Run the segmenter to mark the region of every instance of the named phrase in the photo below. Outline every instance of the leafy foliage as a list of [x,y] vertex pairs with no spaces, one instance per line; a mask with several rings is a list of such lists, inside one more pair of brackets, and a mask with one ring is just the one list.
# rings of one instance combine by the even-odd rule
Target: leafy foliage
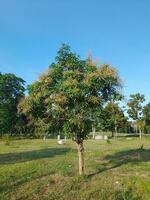
[[128,124],[127,117],[125,117],[124,112],[119,106],[118,103],[110,102],[105,106],[103,113],[103,122],[102,124],[104,128],[104,130],[108,130],[112,132],[113,133],[118,131],[119,130],[125,129],[122,131],[125,132],[125,130],[128,126]]
[[150,103],[148,103],[148,104],[144,106],[143,111],[143,117],[145,124],[145,128],[147,133],[150,133]]
[[[59,50],[56,57],[56,63],[53,63],[46,72],[42,74],[36,82],[29,86],[29,95],[20,105],[20,107],[25,114],[32,117],[35,120],[42,120],[48,132],[58,132],[83,140],[86,138],[91,129],[91,125],[93,120],[95,120],[95,116],[97,116],[97,112],[101,112],[102,106],[108,101],[117,97],[119,93],[120,81],[116,69],[111,67],[108,65],[102,65],[98,67],[89,59],[85,60],[80,59],[76,54],[71,51],[69,46],[63,44]],[[37,126],[39,125],[37,122]]]
[[25,81],[22,79],[18,77],[17,77],[13,74],[4,74],[0,73],[0,133],[9,133],[14,131],[18,128],[19,122],[19,117],[17,113],[17,106],[21,98],[23,98],[25,89],[24,87]]
[[140,94],[141,93],[136,93],[138,94],[134,94],[130,95],[130,99],[128,103],[128,105],[127,103],[129,109],[128,110],[129,118],[130,116],[133,120],[137,120],[140,119],[141,115],[142,115],[142,111],[143,109],[142,104],[145,100],[145,96]]
[[127,105],[128,105],[128,111],[127,111],[129,115],[129,117],[131,117],[135,122],[136,133],[138,132],[138,128],[140,133],[140,137],[141,139],[141,135],[143,128],[144,130],[144,122],[142,118],[143,106],[144,105],[142,105],[145,100],[145,96],[140,94],[141,93],[136,93],[138,94],[134,94],[130,95],[130,99]]

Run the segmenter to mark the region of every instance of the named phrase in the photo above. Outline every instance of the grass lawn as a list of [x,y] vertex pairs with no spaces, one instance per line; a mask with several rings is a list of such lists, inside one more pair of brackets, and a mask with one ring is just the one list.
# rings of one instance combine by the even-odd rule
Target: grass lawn
[[[91,140],[85,141],[85,171],[86,175],[82,177],[78,176],[78,160],[76,146],[72,141],[67,141],[67,145],[58,145],[56,140],[47,139],[46,141],[40,140],[14,140],[7,142],[0,139],[0,200],[57,200],[136,200],[150,200],[150,138],[143,138],[141,142],[138,138],[133,138],[129,140],[122,138],[123,139],[111,140],[110,144],[105,141],[97,141]],[[139,149],[141,144],[144,144],[144,150]]]

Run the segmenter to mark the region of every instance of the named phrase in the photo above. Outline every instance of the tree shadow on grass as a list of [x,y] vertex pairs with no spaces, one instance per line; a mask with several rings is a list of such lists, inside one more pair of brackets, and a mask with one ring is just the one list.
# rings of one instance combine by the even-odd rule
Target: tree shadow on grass
[[103,163],[101,164],[102,168],[96,172],[88,175],[88,177],[92,177],[103,172],[119,167],[123,165],[129,164],[130,163],[135,164],[135,165],[140,163],[141,162],[149,162],[150,160],[150,149],[132,149],[130,150],[122,151],[115,153],[116,154],[106,156],[103,160],[105,161],[103,165]]
[[[36,160],[46,158],[52,158],[52,157],[64,155],[70,152],[74,152],[75,150],[71,148],[65,147],[61,148],[59,147],[57,148],[49,148],[37,150],[21,152],[10,153],[0,154],[0,165],[9,164],[22,163],[28,161]],[[26,176],[23,175],[23,174],[18,177],[17,176],[12,174],[9,178],[9,182],[7,184],[7,182],[3,184],[0,185],[0,192],[5,192],[11,190],[13,190],[19,186],[33,179],[36,180],[36,179],[39,180],[39,179],[50,175],[54,173],[54,170],[50,171],[52,170],[48,171],[46,169],[45,173],[44,171],[40,174],[38,176],[38,172],[36,175],[36,171],[28,172],[26,172]],[[13,185],[12,187],[12,183],[13,181]]]
[[0,154],[0,165],[8,164],[12,164],[24,162],[29,161],[45,158],[49,158],[60,155],[63,155],[73,150],[71,148],[67,148],[63,147],[65,148],[49,148],[37,150],[21,152],[9,153]]

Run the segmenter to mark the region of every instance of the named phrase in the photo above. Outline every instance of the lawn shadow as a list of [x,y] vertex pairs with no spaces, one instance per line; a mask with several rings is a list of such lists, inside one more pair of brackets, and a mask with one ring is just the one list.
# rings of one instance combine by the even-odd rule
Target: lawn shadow
[[6,153],[0,154],[0,165],[8,164],[12,164],[24,162],[29,161],[45,158],[48,158],[60,155],[63,155],[69,152],[70,151],[74,151],[70,148],[68,148],[62,147],[64,148],[49,148],[37,150],[30,151],[18,152],[10,153]]
[[[75,152],[75,149],[70,148],[66,147],[60,147],[56,148],[49,148],[36,150],[30,151],[18,152],[12,153],[8,153],[0,154],[0,165],[9,164],[23,163],[23,162],[36,160],[46,158],[52,158],[52,157],[64,155],[70,152]],[[9,178],[9,181],[8,183],[0,185],[0,192],[5,192],[11,190],[13,190],[19,186],[33,179],[36,180],[36,179],[39,180],[39,179],[50,175],[54,173],[53,170],[51,171],[46,171],[46,173],[43,172],[41,175],[35,176],[35,172],[37,171],[30,172],[30,171],[25,173],[29,174],[26,176],[22,176],[21,174],[19,178],[15,177],[16,176],[12,174]],[[10,180],[14,181],[13,182],[13,188],[12,186],[9,182],[11,182]]]
[[150,160],[150,149],[130,149],[132,150],[127,150],[118,152],[112,155],[105,156],[103,160],[104,160],[104,165],[103,163],[101,164],[102,168],[96,172],[88,175],[88,177],[92,177],[103,172],[119,167],[123,165],[125,165],[129,163],[135,164],[135,165],[141,162],[149,162]]

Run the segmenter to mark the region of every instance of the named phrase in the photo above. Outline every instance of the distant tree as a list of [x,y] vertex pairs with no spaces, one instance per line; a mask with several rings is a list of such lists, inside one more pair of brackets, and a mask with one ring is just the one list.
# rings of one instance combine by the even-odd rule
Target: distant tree
[[144,106],[143,111],[143,118],[145,122],[145,127],[147,132],[150,133],[150,103],[148,103],[148,104]]
[[[128,112],[130,118],[131,118],[135,121],[136,125],[136,132],[137,134],[138,127],[138,123],[140,123],[141,118],[142,120],[143,105],[142,105],[145,100],[145,96],[140,94],[141,93],[136,93],[138,94],[134,94],[130,95],[130,98],[127,104],[128,108],[127,112]],[[139,125],[140,139],[142,136],[141,129]]]
[[24,87],[25,81],[22,79],[18,77],[13,74],[4,74],[0,73],[0,132],[1,134],[8,133],[13,133],[16,129],[17,122],[19,117],[17,113],[17,106],[20,100],[24,95],[25,88]]
[[105,130],[108,130],[112,132],[112,137],[114,137],[114,132],[117,137],[117,133],[119,129],[124,130],[127,126],[127,117],[125,117],[124,112],[119,106],[118,103],[115,103],[111,101],[111,102],[108,103],[105,107],[103,113],[103,126]]
[[51,65],[47,72],[43,73],[37,81],[30,85],[29,90],[29,95],[22,104],[22,107],[25,113],[31,114],[35,119],[42,120],[42,124],[45,122],[46,130],[55,132],[62,133],[73,138],[77,145],[79,160],[79,174],[83,174],[84,170],[84,159],[83,154],[84,150],[83,143],[84,139],[86,139],[91,130],[92,123],[96,115],[95,113],[99,111],[106,102],[118,95],[118,88],[120,87],[120,83],[118,75],[115,69],[107,65],[103,65],[99,67],[95,65],[89,60],[81,60],[75,53],[71,52],[69,45],[62,45],[62,47],[60,48],[56,57],[56,62]]

